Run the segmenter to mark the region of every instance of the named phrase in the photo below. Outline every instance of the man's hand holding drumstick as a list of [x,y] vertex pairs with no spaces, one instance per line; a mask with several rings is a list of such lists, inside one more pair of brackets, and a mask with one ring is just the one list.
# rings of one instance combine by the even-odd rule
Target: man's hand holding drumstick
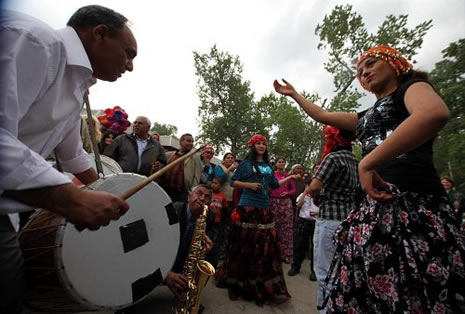
[[64,217],[77,226],[79,230],[86,228],[96,231],[99,227],[108,225],[111,220],[116,220],[126,213],[129,208],[129,204],[124,200],[119,197],[109,193],[82,189],[70,183],[57,186],[34,189],[10,191],[5,191],[3,195],[34,207],[43,208],[60,215]]

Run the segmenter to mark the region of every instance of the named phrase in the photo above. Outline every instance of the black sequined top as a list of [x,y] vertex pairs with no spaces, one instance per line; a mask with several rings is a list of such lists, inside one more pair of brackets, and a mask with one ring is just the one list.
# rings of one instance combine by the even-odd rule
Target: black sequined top
[[[402,191],[407,191],[432,194],[443,194],[444,189],[441,184],[433,163],[433,145],[434,137],[421,146],[409,152],[400,155],[378,168],[377,171],[385,181],[395,184]],[[404,102],[404,95],[408,88],[413,84],[425,81],[418,79],[412,79],[401,84],[398,89],[391,94],[376,101],[373,107],[358,114],[358,124],[356,130],[356,135],[362,145],[362,152],[363,156],[369,153],[384,141],[409,115]]]

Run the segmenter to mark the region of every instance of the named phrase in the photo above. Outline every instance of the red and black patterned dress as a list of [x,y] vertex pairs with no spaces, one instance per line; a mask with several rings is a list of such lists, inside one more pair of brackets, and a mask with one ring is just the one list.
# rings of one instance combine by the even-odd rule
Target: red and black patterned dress
[[276,228],[273,214],[269,207],[269,188],[276,188],[280,186],[273,174],[271,167],[264,163],[258,163],[258,173],[248,160],[243,160],[231,180],[236,180],[248,182],[258,182],[262,184],[262,189],[258,191],[243,189],[238,206],[233,213],[231,230],[229,238],[229,243],[225,261],[217,271],[218,273],[215,277],[218,287],[228,288],[229,297],[233,300],[240,298],[256,302],[260,306],[266,303],[277,304],[288,301],[290,298],[282,269],[281,254],[278,243]]
[[[354,210],[338,229],[334,237],[337,247],[327,280],[333,272],[336,278],[327,303],[328,312],[361,313],[447,313],[457,307],[465,297],[465,238],[464,233],[454,215],[453,209],[435,172],[432,159],[432,140],[411,151],[399,156],[377,170],[384,180],[392,184],[390,189],[395,196],[392,201],[378,202],[368,198],[363,201],[360,209]],[[372,108],[360,114],[357,129],[357,136],[361,142],[364,156],[376,148],[409,115],[403,100],[407,88],[419,80],[411,80],[401,85],[393,94],[378,100]]]

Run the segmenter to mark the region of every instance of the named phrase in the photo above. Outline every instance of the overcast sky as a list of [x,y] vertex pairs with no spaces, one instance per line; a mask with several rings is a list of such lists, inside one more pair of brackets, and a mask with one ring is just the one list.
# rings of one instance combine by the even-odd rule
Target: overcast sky
[[314,31],[326,14],[330,14],[336,4],[352,3],[354,10],[362,15],[369,32],[374,32],[388,14],[408,14],[410,27],[432,18],[434,26],[426,35],[422,48],[416,58],[416,67],[429,72],[441,58],[441,51],[451,43],[465,37],[465,0],[390,0],[361,0],[343,1],[321,0],[257,0],[143,1],[111,0],[107,1],[63,0],[11,0],[6,2],[6,6],[37,17],[55,28],[62,28],[73,13],[81,6],[95,4],[107,6],[125,15],[132,22],[132,29],[138,42],[138,55],[134,62],[134,71],[126,74],[115,83],[99,82],[90,90],[90,101],[93,109],[103,109],[119,105],[127,111],[131,122],[139,115],[147,116],[154,122],[173,124],[178,127],[178,135],[185,133],[199,134],[197,112],[199,102],[196,92],[197,79],[194,68],[193,51],[207,54],[214,43],[221,50],[239,57],[244,66],[243,78],[250,81],[257,100],[272,90],[272,83],[275,78],[286,78],[299,90],[316,91],[324,98],[330,98],[334,89],[332,78],[323,68],[323,63],[328,59],[327,51],[316,50],[319,40]]

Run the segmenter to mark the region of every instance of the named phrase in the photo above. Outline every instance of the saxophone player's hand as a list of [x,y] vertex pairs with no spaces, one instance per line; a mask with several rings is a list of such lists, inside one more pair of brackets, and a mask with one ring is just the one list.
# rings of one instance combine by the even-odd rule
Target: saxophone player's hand
[[205,234],[204,243],[205,247],[205,251],[207,255],[211,250],[213,246],[213,242],[208,235]]
[[182,293],[187,292],[188,290],[188,279],[183,275],[179,273],[176,273],[172,271],[169,271],[166,277],[166,283],[168,287],[173,293],[177,298],[181,297]]

